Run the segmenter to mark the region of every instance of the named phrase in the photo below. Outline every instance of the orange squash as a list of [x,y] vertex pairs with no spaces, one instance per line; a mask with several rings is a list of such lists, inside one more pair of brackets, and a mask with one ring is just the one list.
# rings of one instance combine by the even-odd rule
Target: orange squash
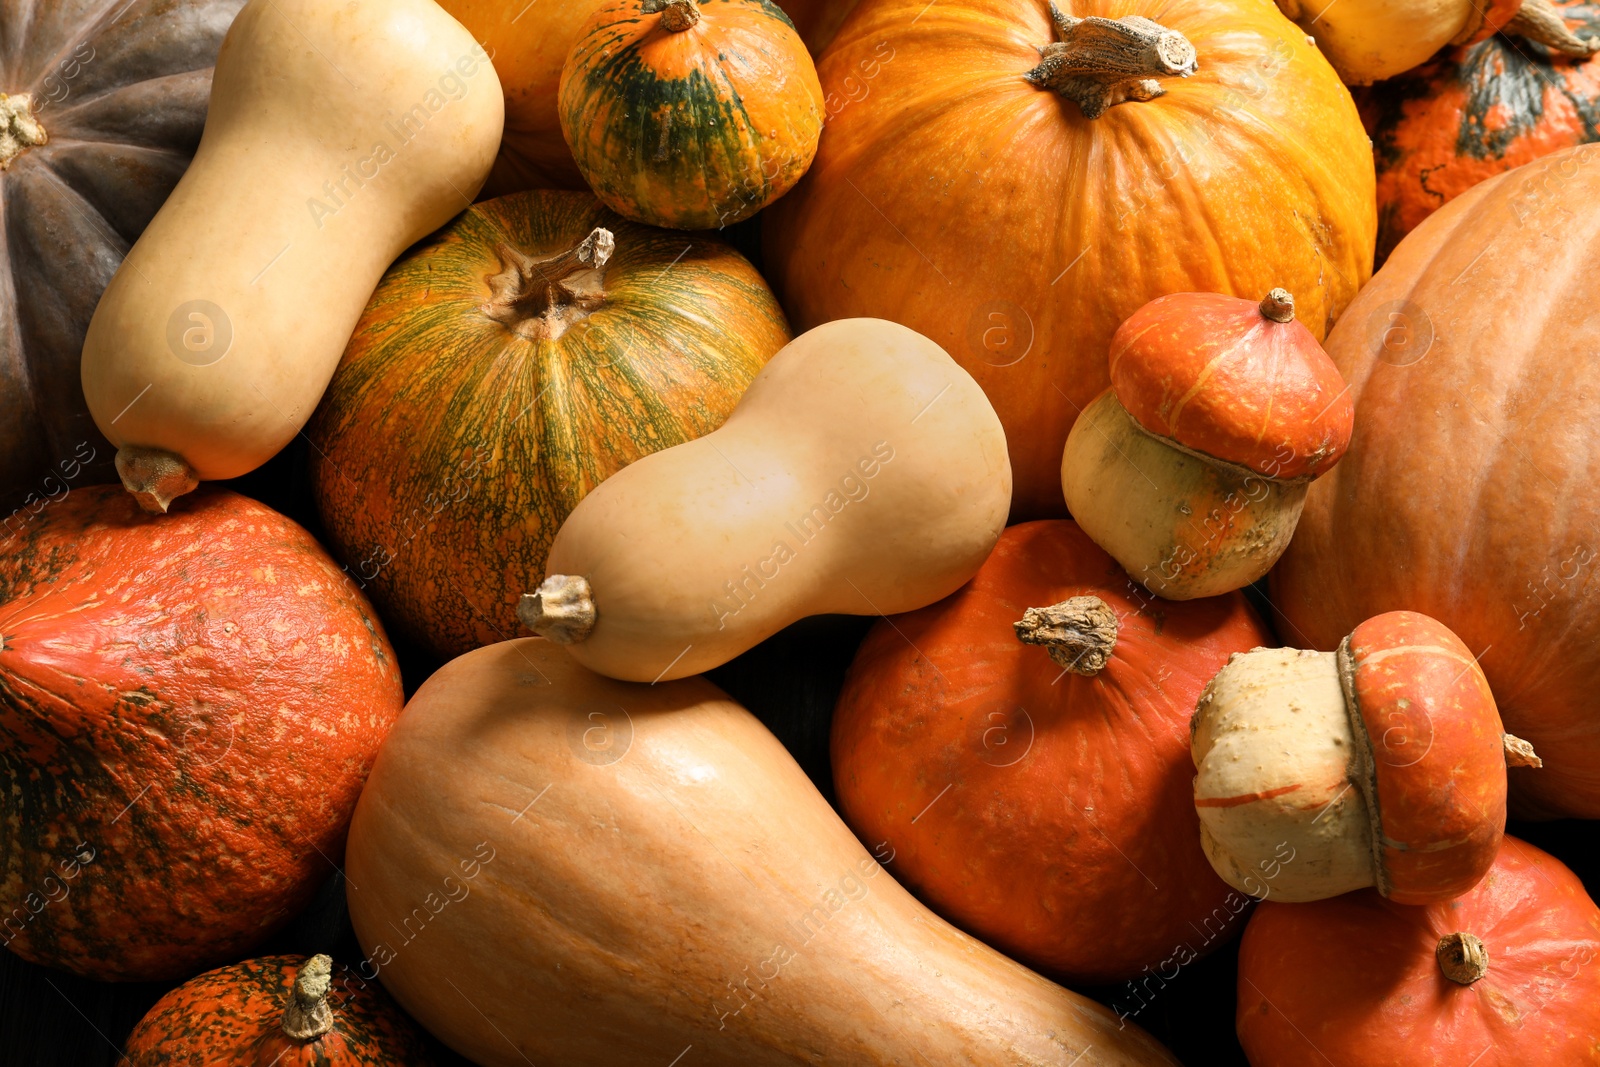
[[[844,817],[864,842],[892,841],[896,876],[944,916],[1011,955],[1076,982],[1105,983],[1126,980],[1182,951],[1192,960],[1227,939],[1250,897],[1232,892],[1213,872],[1202,849],[1190,786],[1189,718],[1205,684],[1233,655],[1272,640],[1240,593],[1179,604],[1157,600],[1138,586],[1073,523],[1059,519],[1010,527],[974,579],[943,602],[877,623],[857,654],[835,712],[831,747],[835,784]],[[1271,893],[1264,880],[1255,895]]]
[[[1370,274],[1376,220],[1371,152],[1350,94],[1304,34],[1269,4],[1248,0],[1076,0],[1053,23],[1048,0],[864,0],[819,62],[829,126],[809,175],[765,215],[764,254],[768,272],[798,331],[837,317],[874,316],[901,322],[938,342],[981,383],[1006,427],[1017,486],[1012,519],[1064,513],[1058,470],[1067,433],[1080,410],[1109,384],[1106,358],[1115,329],[1149,300],[1174,292],[1216,292],[1255,299],[1277,286],[1295,294],[1298,317],[1319,341]],[[1093,67],[1095,77],[1076,81],[1074,63]],[[1121,67],[1113,56],[1139,56]]]

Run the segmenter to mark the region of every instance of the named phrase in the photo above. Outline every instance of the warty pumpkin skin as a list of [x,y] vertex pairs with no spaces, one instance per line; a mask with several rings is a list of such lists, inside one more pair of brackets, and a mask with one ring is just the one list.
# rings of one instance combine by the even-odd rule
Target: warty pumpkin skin
[[1293,1067],[1330,1063],[1346,1067],[1575,1067],[1600,1063],[1600,913],[1576,875],[1551,855],[1509,836],[1484,881],[1455,901],[1423,907],[1395,904],[1369,889],[1307,904],[1263,903],[1252,916],[1240,946],[1237,1033],[1253,1067]]
[[172,1067],[192,1064],[210,1067],[435,1067],[420,1031],[377,986],[354,987],[332,984],[333,968],[329,957],[268,956],[222,967],[187,981],[157,1002],[128,1036],[118,1067]]
[[350,914],[368,960],[350,980],[379,978],[406,1009],[443,1041],[485,1067],[552,1063],[572,1067],[683,1061],[714,1067],[794,1067],[818,1063],[873,1067],[922,1062],[952,1067],[1177,1067],[1150,1036],[952,928],[920,905],[881,868],[897,843],[862,847],[775,738],[751,715],[701,677],[641,686],[593,676],[547,640],[521,639],[479,649],[447,664],[417,691],[381,754],[352,825],[347,867]]
[[[939,913],[1008,954],[1073,982],[1106,983],[1132,978],[1186,948],[1192,960],[1234,933],[1232,920],[1249,902],[1214,874],[1201,847],[1190,787],[1189,717],[1204,685],[1231,655],[1271,641],[1271,636],[1239,593],[1181,604],[1162,602],[1139,587],[1073,523],[1056,519],[1010,527],[973,581],[939,604],[879,622],[864,641],[846,680],[833,721],[832,765],[842,813],[864,843],[893,842],[895,875]],[[1272,883],[1263,876],[1255,895],[1270,895]]]
[[[585,194],[540,190],[478,204],[395,263],[375,292],[309,429],[313,491],[334,547],[391,620],[442,656],[454,655],[517,633],[516,598],[539,584],[555,532],[578,501],[604,479],[646,454],[704,435],[720,426],[767,359],[790,340],[782,311],[756,270],[738,253],[712,238],[671,233],[622,220]],[[610,239],[584,259],[574,254],[599,228]]]
[[247,950],[294,915],[337,863],[351,811],[376,750],[403,703],[400,677],[389,644],[366,602],[305,530],[255,501],[222,490],[199,491],[162,518],[146,517],[120,486],[76,490],[0,543],[0,926],[7,948],[26,959],[103,980],[153,980],[180,977]]
[[836,317],[879,316],[903,323],[934,339],[981,382],[1005,424],[1017,483],[1012,519],[1064,515],[1058,472],[1064,443],[1077,413],[1109,384],[1105,359],[1116,327],[1153,298],[1178,292],[1217,292],[1254,299],[1280,285],[1295,295],[1299,317],[1319,341],[1370,273],[1375,224],[1373,177],[1367,140],[1348,92],[1304,34],[1270,5],[1246,0],[1084,0],[1062,6],[1065,16],[1142,17],[1181,34],[1192,46],[1193,74],[1124,82],[1114,94],[1163,92],[1151,100],[1127,99],[1088,119],[1078,103],[1024,77],[1052,61],[1039,53],[1061,37],[1044,0],[864,0],[818,64],[830,118],[818,156],[806,178],[766,214],[763,251],[768,274],[798,331]]
[[1600,528],[1600,449],[1590,428],[1600,424],[1600,321],[1590,293],[1599,265],[1600,146],[1562,151],[1475,187],[1431,216],[1401,244],[1333,333],[1326,348],[1350,386],[1357,411],[1351,449],[1338,467],[1312,485],[1296,537],[1272,574],[1273,601],[1283,614],[1285,638],[1302,647],[1330,650],[1363,619],[1388,611],[1409,610],[1431,615],[1456,633],[1482,666],[1508,731],[1528,741],[1544,760],[1544,769],[1509,771],[1512,813],[1600,817],[1600,718],[1593,701],[1600,684],[1600,600],[1596,600],[1596,530]]
[[[1379,232],[1377,249],[1380,261],[1429,214],[1475,184],[1560,149],[1600,139],[1600,66],[1594,59],[1565,56],[1523,38],[1496,35],[1471,46],[1446,50],[1428,64],[1373,86],[1361,103],[1373,136],[1378,178]],[[1577,35],[1600,37],[1600,5],[1578,0],[1552,0]]]
[[0,245],[0,433],[0,451],[8,458],[0,478],[0,515],[23,507],[13,525],[73,487],[114,480],[113,450],[92,421],[77,376],[85,333],[99,296],[129,248],[180,178],[202,133],[215,53],[242,0],[139,0],[124,7],[93,0],[27,0],[0,7]]
[[770,0],[610,0],[586,22],[562,72],[559,103],[562,128],[578,167],[601,201],[623,216],[661,226],[694,230],[720,228],[750,217],[792,188],[813,161],[823,122],[823,97],[811,58],[788,17]]

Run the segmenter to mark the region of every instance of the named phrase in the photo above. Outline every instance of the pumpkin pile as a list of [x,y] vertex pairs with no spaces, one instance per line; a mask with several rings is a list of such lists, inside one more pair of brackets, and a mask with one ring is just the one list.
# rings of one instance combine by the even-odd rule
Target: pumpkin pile
[[[1596,156],[1600,12],[1579,0],[1300,3],[1295,0],[589,0],[521,5],[475,0],[135,0],[0,8],[0,397],[9,463],[0,488],[0,943],[29,965],[168,990],[115,1045],[119,1065],[886,1065],[1169,1067],[1178,1063],[1600,1066],[1600,913],[1565,847],[1600,818],[1600,502]],[[804,698],[827,765],[803,767],[776,710]]]

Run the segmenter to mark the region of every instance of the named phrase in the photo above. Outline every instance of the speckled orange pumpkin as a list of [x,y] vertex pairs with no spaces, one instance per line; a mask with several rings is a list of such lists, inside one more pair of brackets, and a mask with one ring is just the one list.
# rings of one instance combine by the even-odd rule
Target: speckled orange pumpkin
[[339,860],[351,812],[378,747],[402,706],[401,680],[389,644],[364,599],[308,533],[271,509],[228,491],[203,489],[179,500],[167,516],[148,517],[118,485],[77,490],[0,539],[0,916],[0,937],[25,959],[105,980],[155,980],[186,975],[247,950],[299,911]]

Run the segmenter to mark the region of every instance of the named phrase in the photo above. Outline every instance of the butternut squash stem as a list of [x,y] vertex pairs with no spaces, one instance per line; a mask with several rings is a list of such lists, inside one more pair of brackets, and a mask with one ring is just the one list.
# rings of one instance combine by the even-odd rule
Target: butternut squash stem
[[646,13],[661,12],[660,26],[671,33],[684,32],[697,24],[701,17],[697,0],[648,0],[643,9]]
[[597,226],[582,242],[560,253],[533,257],[503,242],[496,247],[502,264],[501,272],[489,278],[490,299],[479,307],[486,316],[511,328],[514,333],[529,340],[555,340],[605,303],[605,271],[616,245],[612,231]]
[[1095,16],[1079,18],[1062,13],[1052,0],[1048,8],[1059,39],[1040,50],[1041,62],[1023,77],[1042,89],[1050,89],[1077,103],[1086,118],[1096,119],[1109,107],[1129,100],[1150,101],[1166,92],[1154,76],[1188,77],[1197,71],[1197,56],[1193,45],[1181,34],[1140,15],[1113,20]]
[[1557,53],[1574,56],[1588,56],[1600,51],[1600,38],[1593,37],[1581,38],[1572,32],[1559,12],[1549,0],[1524,0],[1523,8],[1501,29],[1504,34],[1519,37],[1540,44]]
[[1288,323],[1294,319],[1294,299],[1289,292],[1281,288],[1273,288],[1260,303],[1259,310],[1263,317],[1278,323]]
[[1049,607],[1027,609],[1022,620],[1013,624],[1018,640],[1025,644],[1044,646],[1052,661],[1066,670],[1085,677],[1093,677],[1106,667],[1114,649],[1120,627],[1116,614],[1099,596],[1076,596]]
[[174,499],[194,490],[200,484],[196,471],[181,457],[168,451],[134,446],[124,446],[117,451],[114,461],[116,469],[124,486],[137,500],[142,510],[152,514],[165,513]]
[[6,170],[14,159],[29,147],[48,143],[48,135],[32,113],[33,102],[31,94],[8,95],[0,92],[0,171]]
[[1441,971],[1447,979],[1459,985],[1468,986],[1486,976],[1489,968],[1488,950],[1480,938],[1470,933],[1458,932],[1442,936],[1436,947],[1436,959]]
[[537,592],[522,595],[518,605],[518,618],[528,629],[558,644],[568,645],[582,642],[591,634],[597,619],[591,588],[586,579],[580,576],[549,575],[541,584]]
[[332,960],[327,954],[315,955],[301,967],[294,981],[291,999],[286,1006],[281,1028],[290,1039],[309,1043],[334,1029],[333,1011],[326,998],[331,984]]

